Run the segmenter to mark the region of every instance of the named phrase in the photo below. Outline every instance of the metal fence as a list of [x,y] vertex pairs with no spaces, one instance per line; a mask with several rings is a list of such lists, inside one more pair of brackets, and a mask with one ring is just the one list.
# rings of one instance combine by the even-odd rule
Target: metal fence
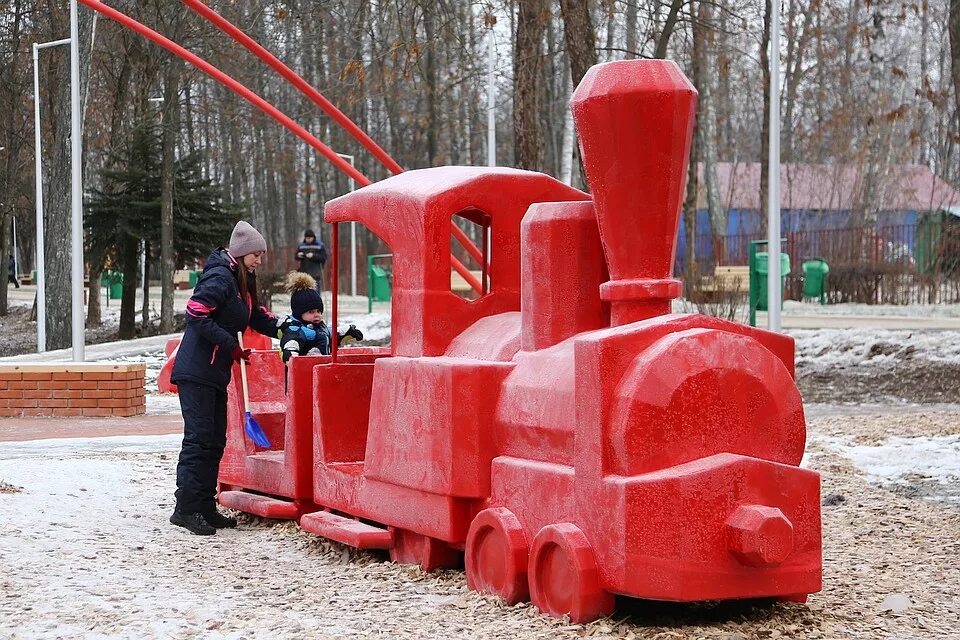
[[[877,226],[790,232],[784,234],[783,252],[790,256],[791,273],[787,280],[787,295],[798,300],[802,291],[802,263],[817,257],[826,260],[830,267],[830,274],[827,281],[829,302],[860,302],[870,304],[931,304],[960,302],[960,223],[948,218],[908,225]],[[750,241],[765,239],[757,234],[720,236],[702,234],[696,237],[696,262],[699,274],[711,274],[716,266],[748,265]],[[677,255],[677,273],[684,273],[683,256]]]

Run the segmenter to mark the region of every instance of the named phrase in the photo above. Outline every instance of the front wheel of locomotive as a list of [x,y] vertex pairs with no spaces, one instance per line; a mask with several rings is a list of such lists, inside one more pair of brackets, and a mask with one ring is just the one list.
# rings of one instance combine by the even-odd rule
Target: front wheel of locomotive
[[509,605],[527,600],[529,596],[527,575],[528,555],[527,538],[517,517],[508,509],[500,507],[483,510],[474,518],[468,533],[465,550],[465,567],[468,586],[473,590],[498,595]]
[[601,587],[600,575],[593,549],[583,532],[573,524],[563,523],[543,527],[536,536],[530,552],[528,573],[531,602],[543,612],[556,617],[568,615],[573,623],[585,623],[612,613],[614,606],[614,595]]

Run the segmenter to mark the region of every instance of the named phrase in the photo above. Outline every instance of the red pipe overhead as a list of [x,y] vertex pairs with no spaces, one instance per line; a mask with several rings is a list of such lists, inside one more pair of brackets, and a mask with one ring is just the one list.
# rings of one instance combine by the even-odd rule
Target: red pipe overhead
[[236,26],[199,0],[181,0],[184,4],[220,29],[227,35],[239,43],[271,67],[309,98],[338,123],[382,163],[393,174],[403,173],[403,168],[393,159],[348,117],[299,75]]
[[[319,151],[339,169],[363,187],[372,183],[369,179],[340,157],[335,152],[274,106],[230,76],[211,64],[162,35],[123,13],[97,0],[78,0],[79,3],[133,30],[191,64],[236,93],[284,126],[312,147]],[[453,266],[478,293],[482,292],[482,285],[456,258],[451,255]],[[468,250],[472,244],[464,234]],[[474,251],[479,252],[474,245]]]
[[193,65],[242,97],[287,128],[301,139],[321,153],[339,169],[362,186],[370,185],[371,181],[340,157],[331,149],[282,112],[233,78],[179,45],[119,11],[108,6],[97,0],[78,0],[78,2],[135,31]]
[[[239,28],[212,9],[200,0],[180,0],[183,4],[208,21],[271,67],[316,104],[339,124],[371,153],[390,171],[395,175],[404,172],[403,168],[395,161],[357,125],[304,79]],[[454,225],[454,234],[472,256],[479,262],[483,261],[482,253],[459,228]],[[476,279],[468,279],[472,286]],[[478,287],[477,292],[482,293]]]

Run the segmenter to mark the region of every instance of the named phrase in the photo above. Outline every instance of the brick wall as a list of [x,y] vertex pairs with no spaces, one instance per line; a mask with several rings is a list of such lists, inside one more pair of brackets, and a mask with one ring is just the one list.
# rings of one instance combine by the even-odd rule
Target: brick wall
[[53,416],[75,417],[80,416],[109,416],[128,417],[145,413],[145,364],[83,363],[25,364],[0,364],[0,417]]

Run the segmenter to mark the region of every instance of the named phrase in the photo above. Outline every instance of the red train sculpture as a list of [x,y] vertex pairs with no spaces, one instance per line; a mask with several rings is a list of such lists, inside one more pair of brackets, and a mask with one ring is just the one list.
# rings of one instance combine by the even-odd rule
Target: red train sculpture
[[[675,601],[768,597],[801,601],[821,588],[821,530],[818,474],[798,467],[805,447],[805,415],[794,377],[794,340],[785,336],[705,316],[670,313],[682,285],[671,276],[697,93],[673,62],[625,60],[591,68],[573,95],[572,107],[592,197],[543,174],[504,168],[444,167],[402,173],[327,203],[326,222],[362,222],[392,248],[394,259],[391,347],[342,349],[336,356],[295,357],[287,370],[274,351],[257,351],[252,358],[251,409],[274,445],[261,451],[244,436],[237,374],[230,389],[228,446],[220,469],[220,504],[264,517],[296,519],[304,530],[359,548],[388,549],[392,560],[431,568],[465,566],[468,585],[514,603],[529,599],[542,611],[581,623],[612,612],[615,595]],[[451,217],[469,218],[485,231],[483,295],[470,301],[450,293]]]

